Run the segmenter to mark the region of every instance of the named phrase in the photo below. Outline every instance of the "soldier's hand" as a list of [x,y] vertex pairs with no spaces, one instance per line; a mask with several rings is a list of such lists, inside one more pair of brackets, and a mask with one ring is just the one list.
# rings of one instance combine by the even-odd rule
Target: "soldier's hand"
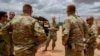
[[63,47],[64,46],[66,46],[68,45],[64,42],[62,42]]
[[97,48],[99,51],[100,49],[100,43],[97,43],[96,49]]
[[67,34],[66,34],[62,36],[62,43],[65,47],[67,40]]
[[54,27],[50,27],[49,30],[56,30],[56,28]]
[[42,35],[38,36],[38,40],[40,44],[44,43],[46,41],[46,37],[45,33],[41,33],[41,34]]

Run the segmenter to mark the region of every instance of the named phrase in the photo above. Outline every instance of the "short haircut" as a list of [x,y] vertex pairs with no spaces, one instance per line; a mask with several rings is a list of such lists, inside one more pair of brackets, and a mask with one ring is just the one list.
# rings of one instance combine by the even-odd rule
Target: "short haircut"
[[67,6],[67,11],[70,12],[74,12],[74,14],[76,10],[76,6],[72,4],[71,4]]
[[25,4],[23,7],[23,12],[25,12],[27,10],[32,9],[32,6],[29,4]]
[[15,14],[15,12],[14,11],[10,11],[9,14]]
[[0,11],[0,21],[2,17],[6,14],[8,13],[4,11]]
[[92,16],[88,16],[86,20],[86,21],[90,20],[94,20],[94,17]]

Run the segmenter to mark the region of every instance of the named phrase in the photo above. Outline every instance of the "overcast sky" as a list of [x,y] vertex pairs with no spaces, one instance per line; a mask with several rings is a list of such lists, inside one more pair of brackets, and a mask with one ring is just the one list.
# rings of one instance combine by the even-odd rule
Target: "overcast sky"
[[92,15],[96,18],[99,18],[100,16],[100,0],[0,0],[0,10],[3,11],[7,11],[8,12],[13,10],[14,12],[15,10],[16,15],[20,15],[22,12],[22,6],[27,3],[27,4],[31,4],[33,8],[33,15],[39,16],[43,16],[48,19],[49,19],[50,21],[52,16],[56,16],[57,17],[57,21],[64,21],[62,20],[66,19],[66,6],[69,4],[75,4],[77,8],[77,14],[83,18],[84,19],[86,19],[87,16]]

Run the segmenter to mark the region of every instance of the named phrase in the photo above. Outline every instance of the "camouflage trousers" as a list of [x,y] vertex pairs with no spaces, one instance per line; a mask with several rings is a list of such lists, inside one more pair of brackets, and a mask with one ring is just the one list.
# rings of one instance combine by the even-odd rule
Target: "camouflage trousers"
[[92,43],[90,44],[86,47],[86,51],[85,56],[94,56],[94,51],[96,46],[97,45]]
[[49,45],[51,40],[53,40],[52,44],[52,48],[53,50],[56,44],[57,37],[56,33],[54,34],[49,34],[47,38],[46,47],[45,48],[46,50]]
[[22,47],[18,49],[14,47],[14,56],[35,56],[36,50],[37,52],[37,47],[30,47],[27,49],[26,47]]
[[84,52],[83,47],[80,47],[76,46],[78,47],[74,49],[74,50],[67,47],[65,47],[65,56],[84,56]]

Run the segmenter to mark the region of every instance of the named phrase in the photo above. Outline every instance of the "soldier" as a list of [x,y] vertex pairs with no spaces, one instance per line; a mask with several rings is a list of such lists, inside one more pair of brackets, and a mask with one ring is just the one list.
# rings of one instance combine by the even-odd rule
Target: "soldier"
[[88,31],[86,24],[85,23],[79,16],[75,15],[76,9],[75,5],[71,4],[67,6],[67,11],[66,11],[68,15],[68,19],[66,20],[65,21],[64,27],[63,30],[62,43],[64,45],[65,49],[65,56],[84,56],[84,45],[83,41],[84,43],[83,39],[87,36],[87,29]]
[[[13,56],[13,45],[12,40],[12,36],[11,32],[9,32],[9,36],[10,40],[9,38],[10,43],[10,47],[7,48],[9,53],[9,54]],[[9,13],[9,17],[6,23],[10,22],[13,18],[14,20],[15,14],[15,12],[14,11],[10,11]],[[11,29],[8,30],[11,31]]]
[[11,28],[12,32],[12,36],[14,48],[14,55],[17,56],[35,56],[35,54],[37,49],[38,43],[37,45],[38,40],[37,42],[38,38],[38,36],[42,36],[40,35],[45,36],[43,28],[40,26],[36,19],[32,18],[32,6],[28,4],[25,4],[23,7],[23,14],[22,15],[17,17],[14,19],[13,19],[8,23],[7,24],[7,25],[2,28],[1,31],[1,36],[4,31],[8,31],[9,28]]
[[47,47],[48,47],[51,40],[53,40],[52,45],[52,50],[54,50],[56,44],[55,43],[57,39],[57,32],[58,28],[55,20],[57,18],[53,17],[52,18],[52,23],[50,24],[49,33],[48,37],[47,38],[46,46],[44,50],[42,51],[47,51]]
[[10,11],[9,14],[9,21],[13,19],[15,16],[15,12],[14,11]]
[[94,23],[94,17],[92,16],[88,16],[86,20],[86,21],[88,25],[89,33],[88,34],[89,38],[88,36],[86,43],[87,41],[86,52],[86,56],[94,56],[94,50],[96,46],[96,40],[98,33],[97,34],[98,30],[97,32],[97,27]]
[[[6,47],[8,46],[8,42],[6,40],[9,38],[6,36],[0,36],[0,56],[5,56],[7,54],[7,56],[8,56],[8,52],[7,52]],[[7,19],[8,18],[7,13],[8,12],[0,11],[0,29],[4,26]]]
[[[6,45],[6,50],[8,54],[8,55],[13,56],[13,45],[12,40],[12,36],[10,31],[12,30],[10,28],[9,30],[9,34],[7,34],[8,36],[6,37],[10,38],[6,41],[9,42],[7,46]],[[5,24],[6,24],[12,20],[15,16],[15,12],[14,11],[10,11],[9,13],[9,17],[6,21]]]

